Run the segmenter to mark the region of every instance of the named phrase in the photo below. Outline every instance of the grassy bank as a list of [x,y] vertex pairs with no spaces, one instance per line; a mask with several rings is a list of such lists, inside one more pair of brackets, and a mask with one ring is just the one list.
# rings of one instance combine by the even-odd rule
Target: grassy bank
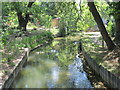
[[1,44],[2,48],[0,50],[1,55],[2,53],[1,63],[0,61],[1,66],[0,77],[4,78],[1,76],[3,76],[10,73],[10,69],[16,65],[16,59],[20,58],[20,56],[24,53],[26,48],[32,49],[33,48],[38,45],[43,44],[46,42],[48,42],[52,40],[53,40],[53,36],[51,32],[47,31],[45,31],[41,33],[35,35],[34,33],[32,36],[32,31],[30,35],[28,34],[27,36],[23,35],[23,36],[16,37],[11,40],[9,36],[12,36],[10,35],[11,34],[7,35],[6,34],[2,36],[7,38],[2,38],[2,40]]

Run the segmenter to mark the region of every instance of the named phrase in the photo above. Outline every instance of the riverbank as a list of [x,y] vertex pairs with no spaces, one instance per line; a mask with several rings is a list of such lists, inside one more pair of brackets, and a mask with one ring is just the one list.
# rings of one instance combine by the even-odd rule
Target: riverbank
[[[89,79],[94,87],[97,88],[108,88],[105,82],[103,81],[102,80],[99,76],[98,76],[89,68],[87,64],[86,63],[85,69],[88,74]],[[81,40],[81,36],[76,34],[77,35],[71,36],[72,35],[67,36],[64,38],[63,37],[55,38],[56,42],[52,43],[54,44],[52,45],[57,47],[54,49],[58,49],[60,47],[56,44],[58,43],[57,40],[64,39],[65,42],[66,41],[70,40],[72,44],[73,42],[74,44],[79,41],[80,38]],[[61,56],[60,58],[67,59],[67,58]],[[68,57],[70,57],[70,55],[74,56],[72,55],[74,54],[68,54]],[[63,59],[62,62],[65,62]],[[65,50],[70,51],[68,49]],[[62,53],[65,54],[67,53]],[[44,37],[43,39],[45,39]],[[63,45],[62,47],[64,47]],[[71,47],[73,47],[72,45]],[[63,56],[64,56],[64,55],[63,54]],[[66,63],[67,65],[67,62]],[[97,78],[96,79],[96,77],[97,77]]]
[[[51,44],[49,45],[35,50],[29,55],[27,64],[20,73],[18,78],[17,78],[12,86],[12,88],[34,88],[32,87],[39,88],[92,88],[91,84],[87,77],[85,72],[83,70],[82,62],[80,58],[78,58],[78,41],[72,41],[66,38],[55,38]],[[32,83],[33,81],[34,83],[34,84]]]
[[110,88],[116,89],[120,89],[120,82],[119,84],[120,80],[117,76],[116,76],[110,72],[102,66],[98,64],[91,58],[87,52],[83,49],[82,52],[86,61],[90,67],[94,70],[95,73],[99,75],[102,79],[103,80],[105,81]]
[[[107,84],[107,83],[103,81],[101,77],[96,73],[95,72],[88,64],[86,61],[87,60],[84,60],[86,58],[83,58],[83,64],[84,69],[87,74],[88,79],[90,80],[93,87],[96,88],[100,88],[105,89],[110,88]],[[82,57],[83,57],[83,56],[82,55]]]
[[[4,84],[9,78],[13,72],[17,67],[20,62],[22,61],[24,56],[26,57],[28,56],[25,56],[26,51],[28,53],[30,49],[31,51],[33,47],[34,49],[38,48],[41,44],[45,44],[45,43],[50,41],[54,38],[52,38],[52,34],[48,32],[44,32],[42,33],[38,34],[40,35],[34,35],[36,36],[32,35],[32,37],[30,34],[30,36],[14,38],[14,40],[9,41],[11,42],[6,43],[6,46],[5,44],[4,49],[0,50],[2,54],[1,63],[0,61],[1,65],[0,70],[1,70],[0,75],[0,86],[1,88]],[[36,46],[38,47],[35,47]]]
[[[101,77],[97,74],[95,72],[93,69],[91,69],[85,60],[85,57],[84,59],[82,53],[80,56],[82,59],[84,67],[84,69],[87,74],[87,76],[91,83],[94,88],[95,88],[109,89],[110,88],[105,81],[103,81]],[[81,35],[76,34],[75,36],[67,36],[66,38],[72,41],[78,41],[79,43],[79,39],[83,38],[81,36]],[[99,36],[99,32],[95,32],[98,34]],[[56,38],[58,40],[62,38]],[[94,34],[92,32],[89,34]]]
[[83,46],[88,53],[91,57],[92,58],[93,58],[96,63],[103,66],[105,68],[116,76],[120,78],[120,63],[119,65],[120,57],[120,48],[116,48],[112,51],[108,51],[106,45],[104,41],[102,40],[101,35],[99,32],[84,32],[82,35],[82,40]]
[[[85,61],[85,58],[83,58],[83,56],[80,56],[83,59],[83,63],[84,63],[84,69],[87,74],[88,80],[89,79],[92,85],[95,88],[109,89],[109,88],[112,88],[107,85],[107,83],[98,74],[95,73],[95,71],[89,67],[89,65],[87,64],[87,62]],[[84,38],[82,36],[77,34],[75,36],[68,36],[66,38],[72,41],[79,41],[79,39]],[[100,33],[99,32],[96,32],[97,35],[100,35]],[[91,34],[94,34],[94,32],[92,33],[92,32],[90,34],[91,37],[92,37]],[[62,38],[56,38],[58,40]],[[92,50],[93,48],[88,48]],[[89,43],[87,47],[89,47]],[[87,43],[90,42],[90,41],[87,42]],[[88,53],[91,53],[91,52],[88,52]],[[97,53],[97,54],[100,54],[100,53]],[[96,55],[96,54],[93,54],[93,55]],[[99,59],[96,59],[99,60]],[[92,45],[91,46],[92,47]],[[98,57],[99,58],[99,56]],[[83,34],[82,34],[83,35]],[[94,36],[95,37],[95,36]],[[89,40],[89,39],[88,40]],[[94,43],[93,44],[94,44]],[[96,47],[97,48],[97,47]],[[103,54],[104,54],[104,53]],[[97,56],[96,56],[97,57]],[[102,57],[101,57],[102,58]]]

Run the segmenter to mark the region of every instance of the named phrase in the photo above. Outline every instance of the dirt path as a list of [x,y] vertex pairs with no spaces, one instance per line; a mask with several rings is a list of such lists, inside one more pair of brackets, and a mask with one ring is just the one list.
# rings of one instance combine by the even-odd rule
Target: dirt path
[[[95,47],[95,49],[93,49],[91,48],[95,46],[88,47],[90,46],[86,47],[91,49],[88,50],[90,50],[89,52],[91,53],[89,53],[92,58],[100,65],[101,65],[109,71],[115,75],[120,78],[120,67],[119,63],[120,59],[120,48],[116,48],[112,51],[108,51],[107,48],[106,44],[105,43],[102,39],[102,37],[100,33],[101,32],[83,32],[83,39],[84,37],[86,38],[90,38],[90,40],[94,43],[93,45],[97,44],[98,45],[103,46],[101,47]],[[92,42],[87,42],[90,43]]]

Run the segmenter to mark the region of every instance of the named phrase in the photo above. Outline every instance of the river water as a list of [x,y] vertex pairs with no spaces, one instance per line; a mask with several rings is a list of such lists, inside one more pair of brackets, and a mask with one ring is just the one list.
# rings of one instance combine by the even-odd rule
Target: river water
[[83,64],[81,58],[79,58],[78,51],[78,42],[76,41],[71,41],[67,39],[55,39],[51,44],[45,47],[40,48],[34,51],[29,55],[27,64],[19,74],[12,86],[12,88],[92,88],[92,86],[90,82],[87,77],[87,73],[83,70]]

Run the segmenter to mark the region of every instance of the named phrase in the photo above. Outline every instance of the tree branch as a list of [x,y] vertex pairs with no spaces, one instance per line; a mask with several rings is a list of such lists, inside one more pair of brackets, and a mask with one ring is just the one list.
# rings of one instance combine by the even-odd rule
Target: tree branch
[[[32,6],[35,1],[35,0],[34,1],[34,2],[29,2],[27,7],[29,8],[33,7]],[[29,18],[29,13],[26,13],[25,21],[28,22],[28,21],[30,17]]]

